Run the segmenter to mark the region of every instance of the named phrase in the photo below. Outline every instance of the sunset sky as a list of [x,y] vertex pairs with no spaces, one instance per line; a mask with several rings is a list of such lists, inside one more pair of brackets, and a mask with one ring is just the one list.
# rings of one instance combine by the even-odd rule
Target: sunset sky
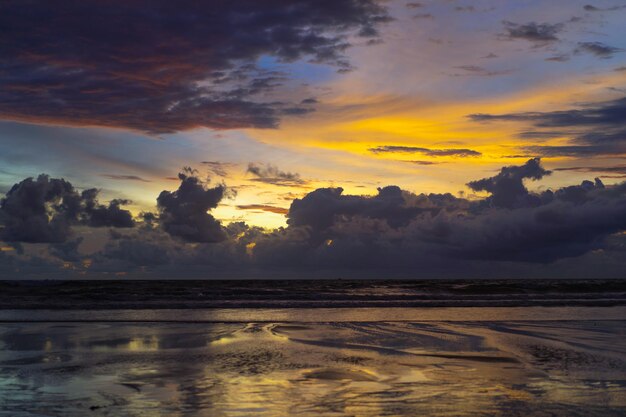
[[455,276],[491,274],[563,276],[596,273],[610,277],[626,269],[623,235],[626,223],[626,126],[626,5],[616,1],[531,1],[461,0],[431,1],[319,0],[215,1],[46,2],[33,0],[0,3],[0,192],[6,195],[0,210],[0,274],[6,277],[75,275],[81,277],[171,275],[208,276],[270,275],[269,270],[399,271],[406,276]]

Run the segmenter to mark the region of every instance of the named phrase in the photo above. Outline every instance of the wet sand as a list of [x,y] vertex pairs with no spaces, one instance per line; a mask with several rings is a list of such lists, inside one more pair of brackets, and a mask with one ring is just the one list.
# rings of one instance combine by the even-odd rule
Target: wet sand
[[[476,321],[458,314],[446,321],[390,320],[374,315],[377,320],[332,320],[347,313],[326,308],[307,318],[283,312],[288,321],[271,321],[282,316],[275,309],[273,315],[256,314],[256,320],[212,322],[85,322],[71,321],[16,323],[0,323],[0,416],[36,416],[400,416],[626,416],[626,320],[615,320],[616,310],[606,309],[608,319],[602,319],[602,308],[589,315],[580,307],[577,315],[597,318],[588,321],[570,315],[570,319],[555,321],[550,312],[528,314],[536,319],[514,320],[504,314]],[[403,315],[409,318],[420,316],[414,309]]]

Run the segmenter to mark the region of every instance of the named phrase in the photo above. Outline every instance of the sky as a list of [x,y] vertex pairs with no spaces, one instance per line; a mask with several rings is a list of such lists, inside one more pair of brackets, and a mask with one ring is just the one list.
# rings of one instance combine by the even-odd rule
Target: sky
[[626,184],[626,4],[618,1],[372,0],[165,1],[51,2],[33,0],[1,2],[0,16],[0,276],[8,278],[221,277],[554,277],[616,277],[626,272]]

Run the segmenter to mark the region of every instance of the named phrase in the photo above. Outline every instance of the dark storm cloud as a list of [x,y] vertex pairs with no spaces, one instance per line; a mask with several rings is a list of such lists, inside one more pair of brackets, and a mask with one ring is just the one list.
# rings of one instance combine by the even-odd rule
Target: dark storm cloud
[[29,178],[13,186],[0,203],[0,222],[5,226],[1,231],[0,238],[5,241],[40,242],[64,242],[70,234],[70,222],[78,220],[80,197],[71,184],[63,179],[51,179],[47,176],[41,174],[36,180]]
[[121,127],[155,133],[168,133],[202,126],[218,129],[253,127],[274,128],[283,114],[299,114],[310,111],[287,103],[264,102],[262,96],[284,83],[286,74],[256,67],[254,63],[262,56],[271,56],[284,63],[304,59],[351,69],[343,53],[350,46],[349,36],[377,37],[379,24],[390,20],[385,8],[376,0],[313,1],[309,0],[225,1],[200,2],[183,0],[178,2],[162,1],[102,2],[94,1],[54,3],[34,0],[30,1],[5,1],[0,6],[0,59],[0,117],[4,119],[33,122]]
[[426,208],[407,205],[403,192],[398,186],[389,186],[378,189],[378,194],[372,197],[343,195],[343,188],[324,188],[313,191],[301,199],[296,199],[292,202],[288,215],[288,225],[296,227],[303,226],[308,226],[315,231],[322,231],[332,226],[337,219],[359,217],[383,220],[392,227],[397,227],[407,224],[416,214],[427,210]]
[[[541,156],[580,156],[603,155],[618,155],[626,153],[626,96],[615,100],[585,104],[576,109],[546,112],[533,112],[513,113],[496,115],[490,114],[474,114],[467,116],[472,120],[479,122],[508,121],[525,123],[537,128],[567,128],[567,130],[542,130],[539,135],[546,138],[552,134],[556,137],[569,136],[572,143],[566,145],[554,146],[533,146],[521,147],[526,152]],[[530,139],[537,138],[530,135]],[[522,138],[527,133],[522,133]]]
[[601,182],[584,181],[580,186],[567,187],[553,192],[549,191],[536,196],[541,203],[532,207],[521,207],[515,210],[490,210],[451,227],[453,235],[449,238],[460,245],[457,254],[478,259],[525,261],[536,262],[551,262],[560,258],[578,256],[595,249],[603,249],[605,239],[611,234],[620,232],[626,228],[626,221],[623,216],[626,212],[626,188],[622,185],[605,189]]
[[178,189],[172,192],[163,190],[157,198],[157,207],[159,211],[159,221],[164,230],[171,235],[190,242],[218,242],[224,240],[228,237],[220,224],[208,211],[217,207],[218,203],[224,198],[226,191],[226,186],[220,185],[210,189],[196,176],[196,172],[190,169],[186,169],[178,175],[181,183]]
[[254,250],[256,262],[267,264],[295,264],[322,267],[368,268],[373,267],[412,267],[433,268],[433,264],[471,260],[531,262],[547,263],[565,257],[578,256],[591,250],[603,248],[605,237],[626,229],[626,186],[605,187],[600,181],[585,181],[580,185],[536,194],[527,190],[523,183],[524,178],[539,179],[548,173],[537,160],[531,160],[522,166],[505,168],[494,177],[474,182],[478,188],[487,189],[493,193],[488,199],[472,202],[446,194],[415,195],[392,186],[379,190],[379,195],[371,197],[343,195],[340,188],[315,190],[303,198],[294,200],[288,215],[289,227],[257,240]]
[[[454,262],[460,259],[517,261],[543,263],[566,257],[578,256],[591,250],[602,248],[606,237],[626,229],[626,185],[606,187],[599,181],[585,181],[580,185],[537,194],[528,191],[522,182],[524,178],[539,179],[549,173],[534,159],[521,166],[504,168],[494,177],[473,182],[476,188],[486,189],[493,194],[486,200],[472,202],[449,195],[417,195],[391,187],[386,187],[394,198],[390,204],[381,204],[380,197],[343,196],[340,189],[323,189],[314,191],[300,200],[295,200],[289,212],[289,228],[273,238],[262,239],[257,244],[259,257],[287,262],[297,260],[329,266],[371,267],[378,266],[427,266],[434,258],[444,262]],[[404,215],[390,214],[395,210],[403,210]],[[392,225],[390,218],[403,220]]]
[[419,153],[433,157],[449,156],[460,157],[468,157],[479,156],[482,154],[477,151],[469,149],[432,149],[419,147],[386,145],[388,146],[379,146],[374,148],[370,148],[369,151],[376,154],[383,153]]
[[261,182],[278,186],[289,186],[296,187],[306,185],[307,181],[301,178],[298,173],[294,173],[282,171],[277,167],[270,164],[262,165],[253,163],[249,163],[248,167],[246,172],[253,175],[252,181]]
[[563,30],[563,24],[558,24],[540,23],[532,22],[524,24],[520,24],[509,21],[502,21],[506,32],[502,35],[504,39],[512,40],[516,40],[520,39],[529,41],[537,45],[541,45],[559,40],[557,34]]
[[523,179],[539,180],[551,173],[542,167],[538,158],[528,160],[523,166],[511,166],[503,167],[498,175],[491,177],[469,182],[466,186],[475,191],[485,191],[491,193],[491,196],[485,201],[495,207],[512,208],[522,206],[527,206],[534,203],[539,203],[539,201],[530,201],[531,196],[523,183]]
[[612,58],[614,54],[619,52],[623,52],[623,49],[618,48],[610,46],[600,42],[579,42],[577,48],[575,49],[575,53],[589,53],[601,58],[605,59]]
[[99,203],[97,199],[98,189],[88,189],[80,193],[66,180],[52,178],[42,174],[36,179],[28,178],[13,186],[0,202],[0,223],[3,227],[0,231],[0,240],[9,241],[37,243],[48,242],[64,242],[71,234],[71,225],[81,224],[94,227],[133,227],[134,223],[130,212],[119,207],[130,202],[126,200],[113,200],[106,206]]
[[[237,222],[222,227],[207,211],[217,206],[224,194],[223,186],[208,188],[197,179],[195,171],[186,170],[180,175],[181,185],[177,192],[163,192],[158,201],[161,215],[130,230],[114,229],[105,248],[87,257],[80,254],[80,238],[50,247],[49,257],[26,260],[26,251],[1,253],[6,268],[22,268],[26,265],[59,265],[70,262],[75,270],[86,272],[130,272],[140,270],[170,274],[198,273],[203,277],[230,271],[279,271],[289,267],[293,271],[338,269],[360,271],[376,267],[388,272],[404,270],[420,276],[437,274],[445,264],[446,271],[455,276],[466,276],[470,269],[484,275],[495,268],[510,267],[519,272],[524,265],[549,263],[566,258],[615,250],[610,240],[626,229],[626,183],[606,186],[598,179],[558,189],[534,192],[525,187],[524,180],[538,180],[549,173],[535,158],[520,166],[508,166],[492,177],[470,182],[470,187],[491,194],[485,199],[469,200],[448,194],[417,194],[392,186],[382,187],[374,196],[344,195],[342,188],[324,188],[315,190],[293,201],[287,213],[288,226],[269,231]],[[265,205],[241,206],[245,209],[265,210]],[[580,258],[578,265],[584,268],[586,260]]]

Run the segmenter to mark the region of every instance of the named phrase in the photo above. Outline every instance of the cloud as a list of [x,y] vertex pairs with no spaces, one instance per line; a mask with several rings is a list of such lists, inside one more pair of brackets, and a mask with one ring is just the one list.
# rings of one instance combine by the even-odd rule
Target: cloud
[[[534,133],[543,138],[565,136],[570,136],[571,144],[555,146],[531,146],[521,147],[527,152],[541,156],[581,156],[604,155],[618,155],[626,153],[626,96],[615,100],[593,103],[586,103],[575,109],[546,112],[529,112],[502,114],[473,114],[468,116],[471,120],[483,123],[497,121],[504,121],[524,123],[543,130]],[[536,138],[524,132],[521,137]]]
[[559,55],[554,55],[545,59],[545,61],[552,62],[566,62],[570,60],[570,56],[566,54],[557,54]]
[[600,8],[593,5],[588,4],[583,7],[584,10],[590,12],[612,11],[618,10],[626,8],[626,5],[618,6],[614,6],[606,8]]
[[418,213],[436,209],[430,206],[407,205],[403,190],[396,186],[388,186],[378,189],[378,194],[372,197],[343,195],[343,188],[321,188],[310,193],[301,199],[295,199],[291,204],[288,215],[288,225],[295,227],[308,226],[315,232],[320,232],[332,226],[337,219],[346,219],[354,217],[361,217],[384,220],[389,226],[394,227],[405,225]]
[[605,173],[618,174],[618,178],[621,178],[622,176],[626,176],[626,165],[619,165],[615,166],[583,166],[567,167],[555,168],[554,171],[571,171],[589,173]]
[[370,148],[369,151],[376,154],[383,153],[419,153],[433,157],[451,156],[458,157],[473,157],[482,155],[480,152],[469,149],[432,149],[419,147],[386,145],[388,146],[379,146],[374,148]]
[[262,204],[248,204],[246,205],[236,205],[237,209],[242,210],[250,210],[263,211],[272,213],[285,215],[290,211],[285,208],[270,205]]
[[[8,270],[70,267],[62,270],[66,277],[70,270],[85,273],[146,271],[151,275],[206,276],[217,273],[246,275],[251,271],[263,273],[341,270],[357,274],[363,271],[382,270],[390,274],[404,270],[412,276],[442,276],[495,275],[494,271],[511,271],[519,275],[531,264],[575,265],[584,274],[587,259],[596,259],[598,252],[612,257],[618,265],[626,264],[623,252],[616,253],[612,243],[626,228],[626,183],[606,187],[599,179],[552,190],[532,193],[524,184],[524,180],[539,180],[549,173],[536,158],[522,165],[504,167],[495,176],[470,182],[470,188],[491,193],[486,199],[469,200],[448,194],[417,194],[392,186],[379,188],[375,195],[345,195],[342,188],[321,188],[293,200],[287,214],[288,226],[269,231],[236,222],[222,227],[207,211],[218,206],[224,195],[223,186],[209,188],[198,180],[192,170],[181,172],[179,189],[173,192],[163,191],[158,201],[160,212],[158,222],[143,223],[133,229],[114,229],[104,248],[88,255],[80,253],[80,237],[64,243],[53,243],[44,257],[28,255],[27,250],[0,252],[0,266]],[[261,203],[244,209],[266,209]],[[573,257],[582,257],[575,261],[565,261]]]
[[165,190],[160,193],[157,199],[157,208],[159,212],[159,221],[162,228],[171,235],[189,242],[217,242],[225,240],[227,236],[220,223],[208,211],[217,207],[226,194],[226,188],[223,184],[210,189],[197,176],[197,172],[190,168],[186,168],[178,175],[181,183],[178,189],[172,192]]
[[538,194],[529,192],[522,183],[524,179],[539,179],[548,174],[538,160],[534,159],[521,166],[505,167],[494,177],[472,182],[475,188],[487,190],[493,194],[485,200],[472,202],[446,194],[416,195],[392,186],[379,189],[379,194],[371,197],[343,195],[341,188],[315,190],[301,199],[294,200],[289,213],[289,228],[257,240],[254,250],[256,262],[277,265],[305,264],[310,267],[383,268],[425,268],[432,271],[438,265],[474,260],[548,263],[563,258],[576,256],[604,247],[605,238],[626,228],[626,185],[606,187],[598,180]]
[[223,1],[207,3],[183,0],[174,4],[166,0],[93,3],[72,2],[57,4],[37,0],[32,2],[5,2],[0,5],[0,24],[3,28],[0,56],[3,62],[0,80],[0,118],[25,122],[86,126],[119,127],[159,134],[201,127],[217,129],[276,127],[283,115],[298,115],[312,110],[264,98],[284,83],[289,75],[254,65],[260,57],[270,57],[282,63],[304,60],[345,69],[352,67],[344,55],[352,37],[377,38],[379,25],[390,20],[385,7],[376,0],[344,0],[322,3],[310,0],[273,0],[268,3],[248,0],[235,3]]
[[454,76],[493,76],[506,75],[511,73],[511,70],[504,70],[494,71],[488,70],[482,67],[473,65],[465,65],[461,66],[456,66],[453,68],[464,70],[465,73],[458,74],[460,73],[451,74]]
[[535,146],[525,146],[521,147],[521,150],[529,154],[544,157],[582,157],[605,156],[614,156],[626,154],[626,147],[610,145],[604,146],[600,145],[594,146],[563,145],[559,146],[557,145],[553,146],[545,145],[546,146],[537,145]]
[[562,131],[552,131],[554,130],[546,131],[540,131],[533,130],[529,131],[525,131],[519,132],[516,136],[523,139],[538,139],[542,140],[544,139],[548,139],[572,135],[572,132]]
[[270,164],[265,165],[261,165],[253,163],[249,163],[248,167],[246,172],[254,176],[251,181],[261,182],[278,186],[282,186],[297,187],[306,185],[307,181],[303,180],[298,173],[294,173],[281,171],[278,167]]
[[72,184],[63,179],[55,179],[43,174],[34,179],[28,178],[13,186],[0,202],[0,224],[4,225],[0,230],[0,240],[12,242],[24,242],[37,243],[52,242],[61,243],[66,241],[71,235],[71,226],[80,224],[95,227],[114,227],[129,228],[134,226],[134,222],[129,211],[122,209],[120,206],[130,203],[126,200],[111,200],[107,206],[102,205],[97,201],[98,190],[93,188],[86,190],[79,194]]
[[519,24],[508,21],[502,21],[506,32],[503,34],[503,38],[509,40],[517,40],[519,39],[531,42],[538,46],[544,45],[553,42],[560,40],[557,36],[563,29],[563,24],[558,24],[540,23],[532,22],[524,24]]
[[529,122],[538,127],[560,127],[583,126],[596,126],[609,125],[623,122],[625,117],[623,112],[626,110],[626,96],[619,99],[597,103],[589,103],[579,109],[545,112],[529,112],[502,114],[498,115],[488,114],[472,114],[468,116],[471,120],[480,122],[499,121],[514,121]]
[[530,201],[532,197],[524,185],[522,180],[527,179],[538,180],[551,173],[543,168],[540,164],[540,158],[531,159],[521,166],[511,166],[503,167],[500,172],[495,176],[474,181],[469,182],[466,186],[475,191],[485,191],[491,193],[490,197],[486,199],[487,203],[496,207],[511,208],[522,206],[527,206],[538,201]]
[[411,163],[417,165],[424,165],[422,166],[435,165],[440,163],[438,162],[432,161],[416,160],[413,160],[409,161],[402,161],[404,162]]
[[612,58],[614,54],[619,52],[623,52],[623,49],[618,48],[610,46],[600,42],[579,42],[577,48],[575,49],[575,53],[589,53],[601,58],[605,59]]
[[411,18],[416,19],[434,19],[434,16],[430,13],[418,13],[420,14],[416,14]]
[[100,205],[97,200],[98,190],[94,188],[85,190],[81,193],[81,197],[84,207],[83,209],[86,215],[84,223],[92,227],[133,227],[134,223],[131,213],[127,210],[121,209],[120,206],[130,204],[130,201],[125,199],[115,199],[110,201],[108,206]]
[[128,175],[108,174],[101,174],[102,177],[114,180],[129,181],[150,182],[150,181],[135,175]]

